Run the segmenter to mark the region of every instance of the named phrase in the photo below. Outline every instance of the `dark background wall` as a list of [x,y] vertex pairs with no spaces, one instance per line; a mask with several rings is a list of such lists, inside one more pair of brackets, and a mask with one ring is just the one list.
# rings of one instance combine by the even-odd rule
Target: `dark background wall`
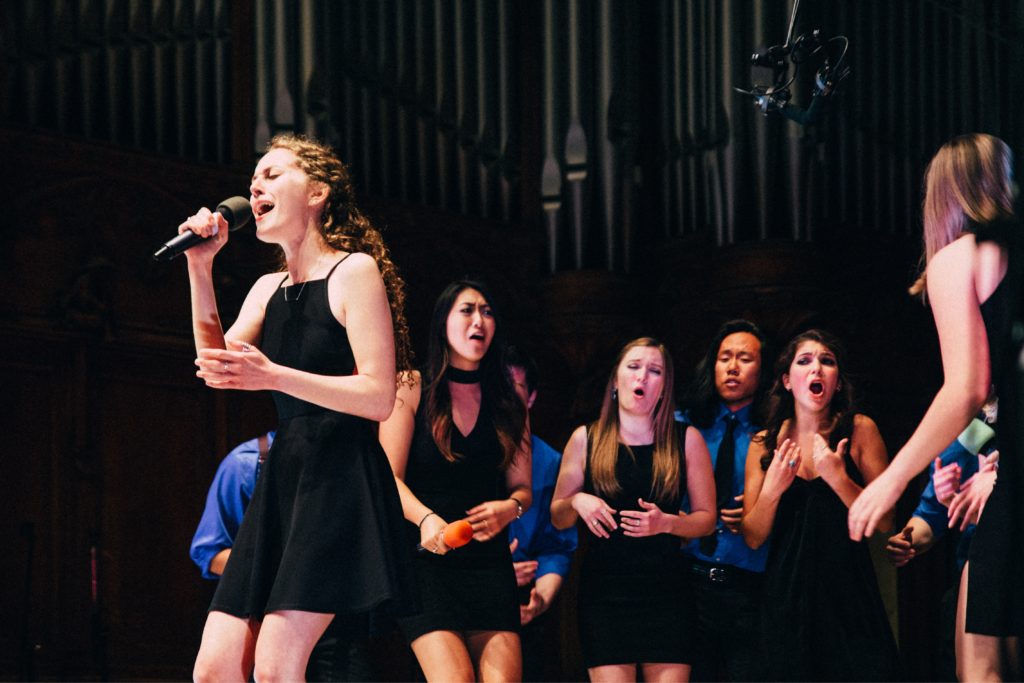
[[[754,47],[783,42],[792,3],[779,0],[663,0],[641,3],[610,0],[304,2],[127,0],[12,1],[0,7],[0,184],[6,196],[0,227],[0,406],[6,443],[0,450],[0,497],[9,502],[1,523],[0,678],[187,678],[211,590],[188,560],[187,547],[214,469],[229,447],[274,425],[267,396],[209,391],[194,378],[184,263],[156,264],[148,256],[198,206],[243,193],[259,149],[274,132],[297,129],[330,140],[351,164],[370,214],[382,228],[408,284],[410,324],[421,353],[432,300],[448,280],[470,273],[491,282],[518,341],[537,356],[543,375],[533,423],[538,434],[560,448],[574,426],[592,417],[614,353],[630,337],[652,333],[667,340],[685,380],[717,325],[737,315],[754,319],[780,342],[814,324],[845,337],[865,404],[894,453],[911,431],[941,379],[930,313],[904,293],[918,259],[920,184],[924,165],[940,144],[955,134],[978,130],[1001,135],[1019,154],[1024,138],[1015,86],[1021,73],[1024,2],[803,0],[797,31],[849,36],[852,73],[819,123],[803,128],[776,115],[763,117],[733,89],[766,79],[748,66]],[[911,677],[934,680],[936,596],[950,576],[947,549],[939,548],[894,576],[883,573]],[[224,319],[230,322],[253,279],[274,266],[275,252],[241,231],[217,262],[218,293]],[[554,678],[580,677],[572,601],[562,600]],[[817,61],[797,73],[793,102],[806,106]],[[901,500],[902,519],[910,512],[916,490]],[[407,663],[392,663],[388,675],[404,677]],[[381,651],[392,659],[402,647],[390,642]]]

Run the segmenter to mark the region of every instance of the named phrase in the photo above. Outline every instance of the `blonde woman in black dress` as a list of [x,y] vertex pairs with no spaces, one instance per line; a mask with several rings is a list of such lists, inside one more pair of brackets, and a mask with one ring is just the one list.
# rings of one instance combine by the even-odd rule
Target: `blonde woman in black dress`
[[[699,538],[712,532],[716,522],[715,484],[708,451],[698,430],[675,421],[673,395],[674,374],[671,356],[663,345],[650,337],[630,341],[620,353],[607,384],[598,422],[577,428],[566,446],[551,508],[552,522],[558,528],[567,528],[580,519],[592,535],[583,565],[577,604],[584,661],[592,681],[636,681],[640,673],[645,681],[684,681],[689,679],[692,641],[687,627],[695,615],[690,613],[685,568],[680,546],[681,538]],[[683,493],[688,494],[692,510],[688,515],[679,511]]]

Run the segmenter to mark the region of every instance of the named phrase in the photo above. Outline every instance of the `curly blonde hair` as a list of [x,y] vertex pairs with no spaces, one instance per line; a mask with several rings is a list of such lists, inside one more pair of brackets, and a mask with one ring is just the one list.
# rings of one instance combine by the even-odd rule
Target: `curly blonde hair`
[[332,148],[306,136],[294,134],[278,134],[267,144],[266,152],[276,149],[286,149],[296,155],[299,168],[312,180],[323,183],[329,188],[320,224],[320,234],[330,247],[342,251],[367,253],[376,261],[386,288],[393,323],[397,372],[402,381],[410,381],[413,367],[413,354],[405,311],[405,284],[390,256],[381,234],[355,204],[353,184],[347,167],[338,157]]

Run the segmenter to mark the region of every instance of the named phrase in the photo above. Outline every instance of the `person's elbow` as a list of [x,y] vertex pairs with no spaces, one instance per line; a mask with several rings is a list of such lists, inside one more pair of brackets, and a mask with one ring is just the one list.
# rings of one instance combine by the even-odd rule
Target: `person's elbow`
[[745,522],[741,522],[741,534],[746,545],[752,550],[757,550],[763,545],[766,540],[766,535],[759,533],[753,529]]
[[981,409],[989,398],[991,386],[987,383],[975,382],[970,395],[970,413],[973,417]]
[[557,501],[551,505],[550,518],[552,526],[557,530],[562,531],[571,527],[574,522],[571,514],[565,514],[555,508]]
[[714,511],[704,510],[691,512],[689,516],[696,522],[696,528],[691,537],[697,538],[713,534],[716,528],[716,517]]
[[390,381],[376,380],[371,390],[365,398],[365,417],[374,421],[383,422],[391,416],[396,403],[396,389],[393,377]]

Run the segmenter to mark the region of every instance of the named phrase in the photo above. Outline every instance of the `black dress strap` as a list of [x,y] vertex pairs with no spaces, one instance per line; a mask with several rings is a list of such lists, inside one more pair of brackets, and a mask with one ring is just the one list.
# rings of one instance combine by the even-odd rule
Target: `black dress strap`
[[329,285],[328,287],[329,280],[335,271],[353,252],[350,252],[346,254],[334,264],[328,272],[323,280],[323,301],[328,310],[331,310],[329,296]]
[[339,265],[355,252],[349,252],[335,263],[324,278],[325,281],[329,280],[332,275]]
[[[276,295],[278,291],[282,289],[286,280],[290,277],[290,273],[286,273],[277,286],[273,291],[271,295],[271,300],[275,294]],[[270,298],[267,303],[269,305]]]

